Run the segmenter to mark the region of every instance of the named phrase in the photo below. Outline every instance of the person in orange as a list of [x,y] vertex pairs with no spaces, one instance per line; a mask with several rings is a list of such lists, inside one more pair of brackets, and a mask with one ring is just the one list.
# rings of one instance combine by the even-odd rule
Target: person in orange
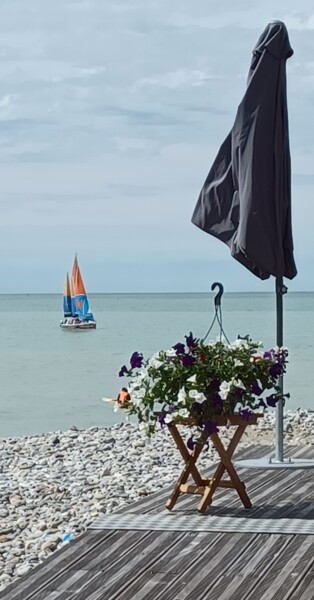
[[125,404],[127,404],[130,400],[130,396],[127,389],[128,388],[122,387],[117,397],[117,402],[119,407],[120,407]]

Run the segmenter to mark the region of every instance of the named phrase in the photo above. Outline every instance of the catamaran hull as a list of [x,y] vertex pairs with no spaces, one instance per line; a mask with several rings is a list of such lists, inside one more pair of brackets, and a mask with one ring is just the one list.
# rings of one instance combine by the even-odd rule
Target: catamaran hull
[[96,322],[68,323],[61,322],[59,326],[63,329],[70,330],[78,329],[83,330],[92,329],[96,329]]

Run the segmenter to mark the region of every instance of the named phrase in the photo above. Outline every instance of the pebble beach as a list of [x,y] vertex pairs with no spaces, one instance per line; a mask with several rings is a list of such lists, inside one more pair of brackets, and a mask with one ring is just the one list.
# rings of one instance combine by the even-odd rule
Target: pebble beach
[[[27,573],[64,545],[87,529],[100,513],[110,513],[156,491],[174,482],[182,469],[182,461],[167,430],[160,431],[150,439],[135,424],[123,423],[107,428],[92,427],[81,431],[75,427],[66,431],[23,437],[0,438],[0,590]],[[296,411],[287,411],[284,420],[285,444],[314,444],[314,413],[300,409]],[[275,414],[269,411],[256,427],[249,427],[239,448],[255,444],[271,445],[274,441]],[[216,459],[214,450],[210,447],[200,455],[200,468],[209,467]],[[222,440],[227,442],[230,432],[224,429]]]

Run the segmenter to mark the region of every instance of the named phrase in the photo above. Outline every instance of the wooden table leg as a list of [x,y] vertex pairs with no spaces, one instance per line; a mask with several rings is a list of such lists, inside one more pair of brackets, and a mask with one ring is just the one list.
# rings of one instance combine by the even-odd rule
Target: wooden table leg
[[[189,452],[175,423],[170,423],[168,426],[177,447],[185,463],[185,466],[179,478],[171,495],[166,504],[166,508],[172,509],[181,493],[201,494],[202,498],[197,510],[203,514],[211,502],[215,492],[218,487],[230,488],[236,490],[245,508],[251,508],[252,504],[246,492],[245,485],[240,479],[231,459],[240,440],[246,428],[247,423],[239,420],[235,424],[237,428],[227,448],[225,448],[217,433],[210,435],[203,433],[200,440],[200,443],[195,446],[193,452]],[[197,468],[196,463],[203,448],[209,436],[220,458],[220,462],[216,468],[214,475],[211,479],[204,479]],[[196,485],[185,485],[190,475],[193,479]],[[230,479],[221,480],[225,472],[227,472]]]
[[208,436],[204,436],[200,443],[195,448],[192,453],[189,452],[175,424],[171,422],[168,426],[176,444],[185,463],[185,466],[177,482],[173,492],[167,502],[166,507],[169,511],[173,508],[180,494],[180,487],[187,482],[189,476],[191,475],[197,486],[201,487],[207,485],[208,481],[203,480],[196,466],[196,462],[206,442]]
[[209,484],[204,492],[202,499],[198,507],[199,512],[203,513],[212,501],[213,494],[219,485],[224,472],[227,471],[230,477],[231,486],[236,490],[245,508],[251,508],[252,505],[246,492],[244,483],[240,479],[232,463],[231,458],[246,428],[246,425],[239,425],[236,430],[234,435],[229,444],[227,449],[225,449],[218,435],[219,434],[212,434],[211,438],[216,449],[220,457],[221,461],[216,470]]

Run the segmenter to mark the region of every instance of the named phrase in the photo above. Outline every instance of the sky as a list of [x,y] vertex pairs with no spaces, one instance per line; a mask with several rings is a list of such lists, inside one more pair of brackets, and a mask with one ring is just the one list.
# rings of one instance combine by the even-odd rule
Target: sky
[[244,93],[253,48],[267,23],[276,19],[286,22],[294,55],[287,63],[288,97],[292,167],[293,229],[298,276],[287,284],[290,291],[314,291],[313,197],[314,181],[314,9],[312,0],[265,0],[260,7],[248,0],[148,0],[1,0],[0,12],[0,293],[61,293],[65,274],[77,252],[87,292],[178,292],[209,291],[213,281],[222,281],[226,291],[273,291],[274,279],[262,282],[231,258],[227,247],[190,223],[199,192],[220,145],[232,126],[238,105]]

